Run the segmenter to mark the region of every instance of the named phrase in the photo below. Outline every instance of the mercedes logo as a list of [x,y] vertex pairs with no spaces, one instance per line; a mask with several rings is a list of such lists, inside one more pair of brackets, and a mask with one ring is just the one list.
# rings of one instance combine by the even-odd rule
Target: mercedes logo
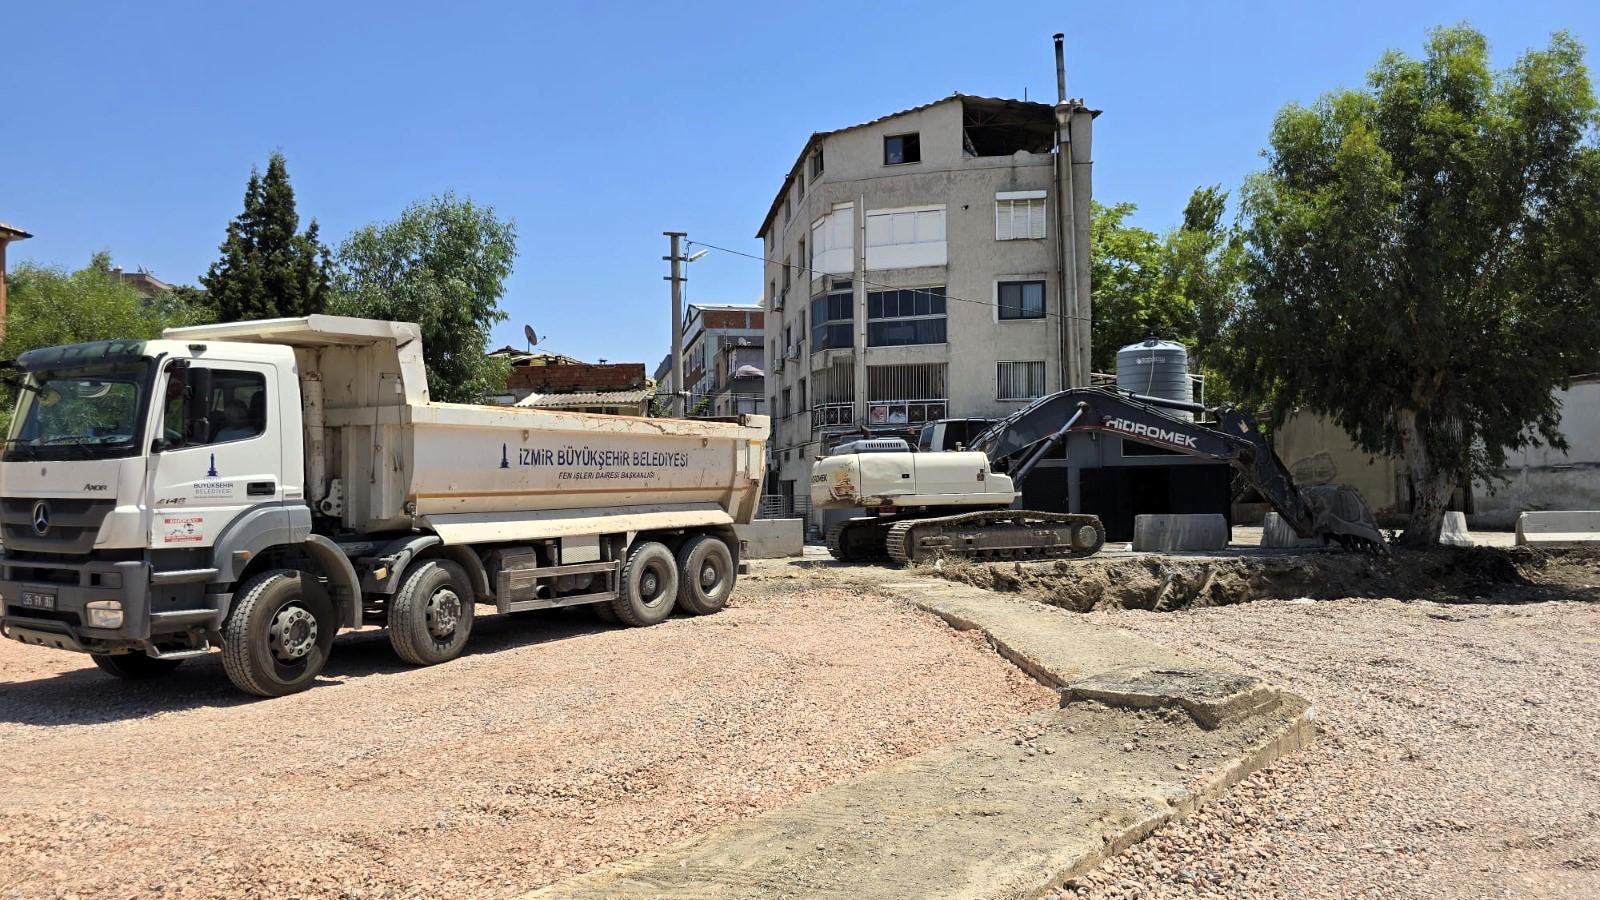
[[37,536],[42,537],[46,535],[50,527],[50,517],[49,508],[46,502],[41,500],[34,505],[32,515],[32,528]]

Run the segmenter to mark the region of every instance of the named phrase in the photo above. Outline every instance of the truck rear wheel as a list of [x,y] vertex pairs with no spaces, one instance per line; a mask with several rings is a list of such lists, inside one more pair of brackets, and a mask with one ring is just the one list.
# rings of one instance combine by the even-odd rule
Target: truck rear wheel
[[123,654],[90,654],[96,666],[105,672],[125,680],[146,680],[169,674],[181,664],[182,660],[153,658],[141,652]]
[[263,572],[245,582],[236,593],[234,606],[223,628],[223,664],[228,677],[238,689],[263,697],[279,697],[306,689],[322,670],[329,656],[336,628],[334,607],[322,585],[309,576],[296,570],[279,569]]
[[732,554],[726,543],[712,535],[697,535],[687,540],[680,548],[678,556],[678,581],[677,606],[692,615],[705,615],[717,612],[725,607],[732,593],[737,576]]
[[460,654],[472,630],[476,599],[465,573],[457,563],[441,560],[428,560],[418,564],[406,575],[404,583],[389,602],[387,630],[392,647],[403,660],[416,665],[430,665],[448,661]]
[[624,624],[637,627],[655,624],[667,618],[675,607],[678,591],[678,572],[676,559],[666,546],[658,542],[644,542],[634,547],[629,553],[620,573],[617,597],[611,601],[611,609]]

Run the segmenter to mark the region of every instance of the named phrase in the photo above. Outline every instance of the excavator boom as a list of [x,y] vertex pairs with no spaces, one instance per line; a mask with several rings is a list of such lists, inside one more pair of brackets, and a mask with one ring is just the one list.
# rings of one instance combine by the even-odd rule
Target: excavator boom
[[[1244,476],[1301,537],[1322,537],[1353,549],[1383,550],[1386,541],[1364,502],[1354,490],[1338,485],[1299,487],[1251,416],[1234,409],[1207,410],[1199,405],[1091,388],[1067,389],[1034,402],[977,437],[972,448],[987,454],[996,472],[1007,472],[1019,488],[1039,461],[1072,432],[1097,431],[1184,454],[1229,463]],[[1215,425],[1187,420],[1171,414],[1175,410],[1216,413]]]

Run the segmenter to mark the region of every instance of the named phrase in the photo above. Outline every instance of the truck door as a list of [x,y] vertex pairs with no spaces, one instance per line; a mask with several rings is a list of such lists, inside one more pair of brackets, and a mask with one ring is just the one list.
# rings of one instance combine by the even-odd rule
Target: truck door
[[253,506],[279,503],[283,499],[282,460],[275,368],[268,364],[195,360],[192,369],[209,368],[211,375],[209,426],[205,435],[192,434],[179,445],[185,428],[182,398],[168,399],[159,432],[170,447],[154,455],[150,469],[151,547],[156,549],[209,548],[233,520]]

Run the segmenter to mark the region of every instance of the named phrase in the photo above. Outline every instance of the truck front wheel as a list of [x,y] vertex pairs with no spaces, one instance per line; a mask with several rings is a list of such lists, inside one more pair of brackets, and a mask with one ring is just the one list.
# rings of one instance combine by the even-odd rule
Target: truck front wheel
[[334,606],[321,584],[308,575],[294,570],[280,569],[263,572],[246,581],[235,594],[235,602],[222,631],[224,668],[229,678],[240,690],[263,697],[279,697],[306,689],[322,670],[330,653],[336,627]]
[[429,560],[418,563],[406,576],[404,583],[389,602],[387,629],[392,648],[404,661],[417,665],[430,665],[445,662],[460,654],[472,630],[476,599],[465,573],[457,563],[442,560]]
[[725,607],[734,588],[736,572],[732,554],[725,542],[711,535],[697,535],[686,541],[680,549],[678,556],[678,585],[677,606],[692,615],[706,615],[717,612]]
[[145,680],[162,676],[171,672],[179,666],[182,660],[154,658],[140,652],[121,654],[91,654],[91,658],[98,668],[116,677],[126,680]]
[[669,617],[675,605],[678,592],[678,578],[677,563],[670,549],[658,542],[645,542],[636,546],[630,551],[622,568],[616,598],[611,601],[611,609],[624,624],[637,627],[655,624]]

